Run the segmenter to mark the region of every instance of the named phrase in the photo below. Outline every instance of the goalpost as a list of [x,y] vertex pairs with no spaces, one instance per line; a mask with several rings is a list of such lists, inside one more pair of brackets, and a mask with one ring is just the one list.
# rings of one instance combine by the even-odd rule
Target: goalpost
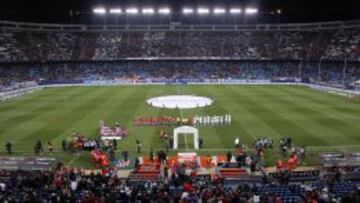
[[198,129],[191,126],[181,126],[179,127],[174,129],[173,135],[174,137],[173,144],[173,148],[174,150],[178,149],[178,143],[179,145],[178,139],[179,135],[183,135],[186,136],[186,134],[193,134],[194,140],[194,149],[199,149],[199,131]]

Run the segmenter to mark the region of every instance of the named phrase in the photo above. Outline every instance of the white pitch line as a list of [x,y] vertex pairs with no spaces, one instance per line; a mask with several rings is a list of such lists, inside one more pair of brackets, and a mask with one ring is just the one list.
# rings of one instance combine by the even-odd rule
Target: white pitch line
[[313,146],[306,146],[306,148],[352,148],[356,147],[354,148],[360,147],[360,145],[326,145],[328,146],[324,145],[315,145]]
[[[187,134],[184,135],[185,139],[185,147],[186,151],[188,151],[187,140]],[[179,108],[180,112],[181,120],[183,117],[183,113],[181,108]],[[179,86],[177,86],[177,92],[178,96],[180,92],[179,90]]]
[[[312,145],[314,146],[306,146],[307,149],[329,148],[335,149],[336,148],[342,149],[351,148],[360,148],[360,145],[346,145],[320,146],[321,145],[317,146]],[[196,149],[198,150],[193,149],[193,151],[230,151],[236,149],[234,148],[205,148],[201,149]],[[65,153],[61,150],[54,150],[53,153],[44,152],[43,155],[50,155],[54,154]],[[26,155],[33,154],[33,151],[29,150],[30,151],[25,151],[25,150],[23,151],[14,151],[12,152],[19,153],[26,153]],[[150,151],[150,147],[149,149],[145,148],[142,148],[142,151],[146,152]],[[4,152],[5,150],[5,148],[4,147],[0,147],[0,152]],[[277,144],[274,148],[275,152],[278,148],[278,147]],[[157,149],[153,149],[154,151],[163,149],[161,148]],[[183,151],[180,149],[176,150],[174,151]],[[134,150],[135,151],[130,150],[128,151],[133,152],[137,152]]]

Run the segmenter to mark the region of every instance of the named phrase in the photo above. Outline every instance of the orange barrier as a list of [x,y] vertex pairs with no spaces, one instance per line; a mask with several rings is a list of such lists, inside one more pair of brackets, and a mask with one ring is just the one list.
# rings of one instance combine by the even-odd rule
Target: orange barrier
[[238,177],[243,175],[247,175],[247,171],[245,169],[241,168],[222,168],[218,170],[220,171],[219,172],[221,176],[226,177]]

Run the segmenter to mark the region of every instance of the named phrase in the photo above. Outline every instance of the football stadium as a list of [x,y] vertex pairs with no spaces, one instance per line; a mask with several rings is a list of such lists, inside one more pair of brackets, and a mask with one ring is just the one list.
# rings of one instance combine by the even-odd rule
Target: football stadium
[[[34,3],[15,1],[2,4],[0,22],[0,202],[214,202],[278,203],[315,202],[360,202],[360,16],[354,5],[310,4],[296,0],[292,2],[270,1],[203,1],[198,4],[185,1],[174,2],[168,1],[137,2],[95,1],[84,4],[79,1],[64,1],[62,5],[48,2]],[[39,13],[46,6],[50,9]]]

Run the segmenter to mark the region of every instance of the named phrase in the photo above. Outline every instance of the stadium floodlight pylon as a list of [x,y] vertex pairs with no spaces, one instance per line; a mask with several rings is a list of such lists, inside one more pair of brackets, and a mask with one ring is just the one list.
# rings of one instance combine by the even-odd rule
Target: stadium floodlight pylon
[[232,14],[241,14],[242,12],[241,8],[230,8],[229,13]]
[[226,13],[226,10],[223,8],[214,8],[213,13],[216,15],[221,15]]
[[208,8],[200,7],[199,9],[198,7],[197,13],[200,15],[206,15],[210,13],[210,10]]
[[103,7],[96,7],[98,8],[94,8],[93,11],[94,14],[103,15],[107,13],[106,9]]
[[123,13],[121,8],[113,8],[109,10],[109,13],[112,14],[119,15]]
[[147,7],[148,8],[143,8],[142,10],[142,14],[145,15],[153,15],[155,12],[153,8]]
[[182,13],[186,15],[193,14],[194,13],[194,9],[190,8],[183,8]]
[[137,8],[133,7],[129,8],[127,8],[125,12],[127,13],[125,14],[135,15],[139,13],[137,12],[139,12]]
[[257,14],[258,12],[258,10],[259,9],[250,7],[245,9],[245,14],[252,15],[253,14]]
[[166,7],[162,7],[164,8],[159,8],[158,11],[159,15],[160,14],[166,15],[171,13],[171,12],[170,8]]

